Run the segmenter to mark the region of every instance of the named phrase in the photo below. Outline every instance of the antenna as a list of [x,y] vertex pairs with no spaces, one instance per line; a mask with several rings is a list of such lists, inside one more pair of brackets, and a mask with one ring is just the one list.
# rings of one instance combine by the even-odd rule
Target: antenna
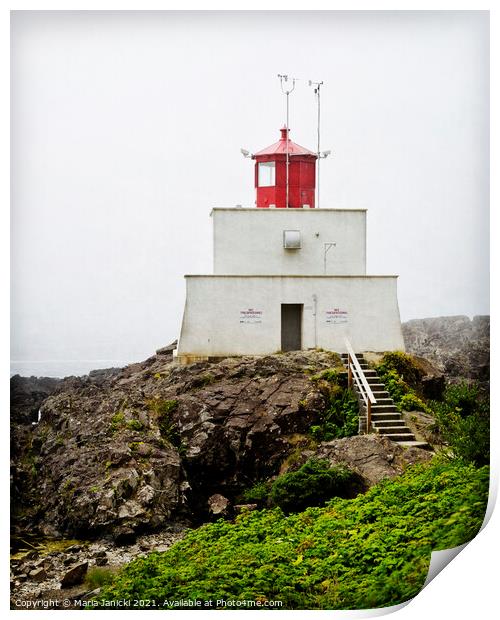
[[[308,81],[309,86],[314,86],[314,92],[317,98],[317,156],[318,154],[317,163],[317,208],[321,207],[320,206],[320,160],[322,156],[320,150],[320,88],[323,84],[323,81],[319,82]],[[328,155],[323,155],[324,158]]]
[[[289,206],[289,96],[291,92],[295,89],[296,78],[291,78],[287,75],[277,74],[280,80],[280,84],[282,92],[286,95],[286,208],[290,207]],[[290,79],[292,82],[291,88],[288,89],[283,85]]]

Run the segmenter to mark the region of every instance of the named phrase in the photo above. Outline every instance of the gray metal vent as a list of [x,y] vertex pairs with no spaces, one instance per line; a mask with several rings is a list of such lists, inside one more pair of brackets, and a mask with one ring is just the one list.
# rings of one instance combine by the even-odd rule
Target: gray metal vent
[[286,249],[301,249],[301,238],[299,230],[283,230],[283,247]]

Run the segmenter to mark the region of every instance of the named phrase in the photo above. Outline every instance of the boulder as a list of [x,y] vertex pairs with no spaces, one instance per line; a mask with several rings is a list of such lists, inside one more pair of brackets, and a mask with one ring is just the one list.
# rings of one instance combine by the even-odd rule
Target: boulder
[[303,455],[297,466],[312,456],[330,461],[332,465],[344,464],[359,475],[363,485],[367,488],[379,483],[383,478],[390,478],[403,473],[406,466],[430,460],[433,455],[430,451],[415,447],[404,447],[382,436],[375,434],[367,434],[324,442],[319,445],[316,450]]
[[28,575],[30,580],[36,582],[42,582],[46,580],[48,576],[46,571],[45,568],[41,567],[31,570]]
[[77,585],[81,584],[84,580],[88,569],[88,562],[84,562],[74,566],[68,571],[66,572],[61,581],[61,588],[68,588]]
[[229,511],[230,506],[230,502],[227,498],[220,494],[214,494],[208,498],[209,515],[217,518],[227,516]]

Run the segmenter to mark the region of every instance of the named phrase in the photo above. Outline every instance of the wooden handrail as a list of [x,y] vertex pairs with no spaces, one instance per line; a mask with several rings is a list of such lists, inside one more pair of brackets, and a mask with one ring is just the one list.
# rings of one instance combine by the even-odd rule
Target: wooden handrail
[[371,428],[371,407],[377,402],[369,385],[363,371],[348,339],[345,337],[345,343],[347,350],[348,360],[348,375],[349,387],[352,387],[353,378],[365,403],[367,411],[367,432],[370,432]]

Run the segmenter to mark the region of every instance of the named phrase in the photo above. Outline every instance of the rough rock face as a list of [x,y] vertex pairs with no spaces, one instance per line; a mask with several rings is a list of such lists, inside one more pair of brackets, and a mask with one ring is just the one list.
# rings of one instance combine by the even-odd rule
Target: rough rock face
[[476,316],[471,320],[466,316],[452,316],[410,320],[403,324],[403,334],[407,352],[424,357],[434,364],[449,377],[459,379],[468,379],[484,383],[489,382],[489,371],[490,363],[489,359],[490,343],[489,339],[490,321],[490,316]]
[[391,441],[387,437],[373,434],[338,439],[321,443],[315,451],[305,451],[302,456],[303,461],[312,456],[329,460],[332,465],[345,464],[359,475],[366,488],[370,487],[380,482],[383,478],[392,477],[402,474],[406,466],[430,460],[432,456],[432,452],[416,447],[404,447]]
[[308,431],[325,405],[323,394],[310,379],[310,375],[337,364],[336,355],[323,352],[301,352],[257,358],[251,357],[177,367],[166,355],[158,355],[105,376],[74,378],[42,403],[40,423],[13,435],[12,470],[13,494],[13,523],[21,530],[29,528],[47,535],[99,536],[112,533],[126,541],[142,531],[151,530],[195,514],[200,521],[206,517],[208,498],[217,492],[231,499],[254,480],[276,474],[281,462],[294,447],[291,437]]
[[46,377],[23,377],[16,375],[10,379],[10,410],[11,420],[18,424],[30,424],[38,420],[38,413],[40,405],[50,394],[54,393],[63,380],[59,379]]

